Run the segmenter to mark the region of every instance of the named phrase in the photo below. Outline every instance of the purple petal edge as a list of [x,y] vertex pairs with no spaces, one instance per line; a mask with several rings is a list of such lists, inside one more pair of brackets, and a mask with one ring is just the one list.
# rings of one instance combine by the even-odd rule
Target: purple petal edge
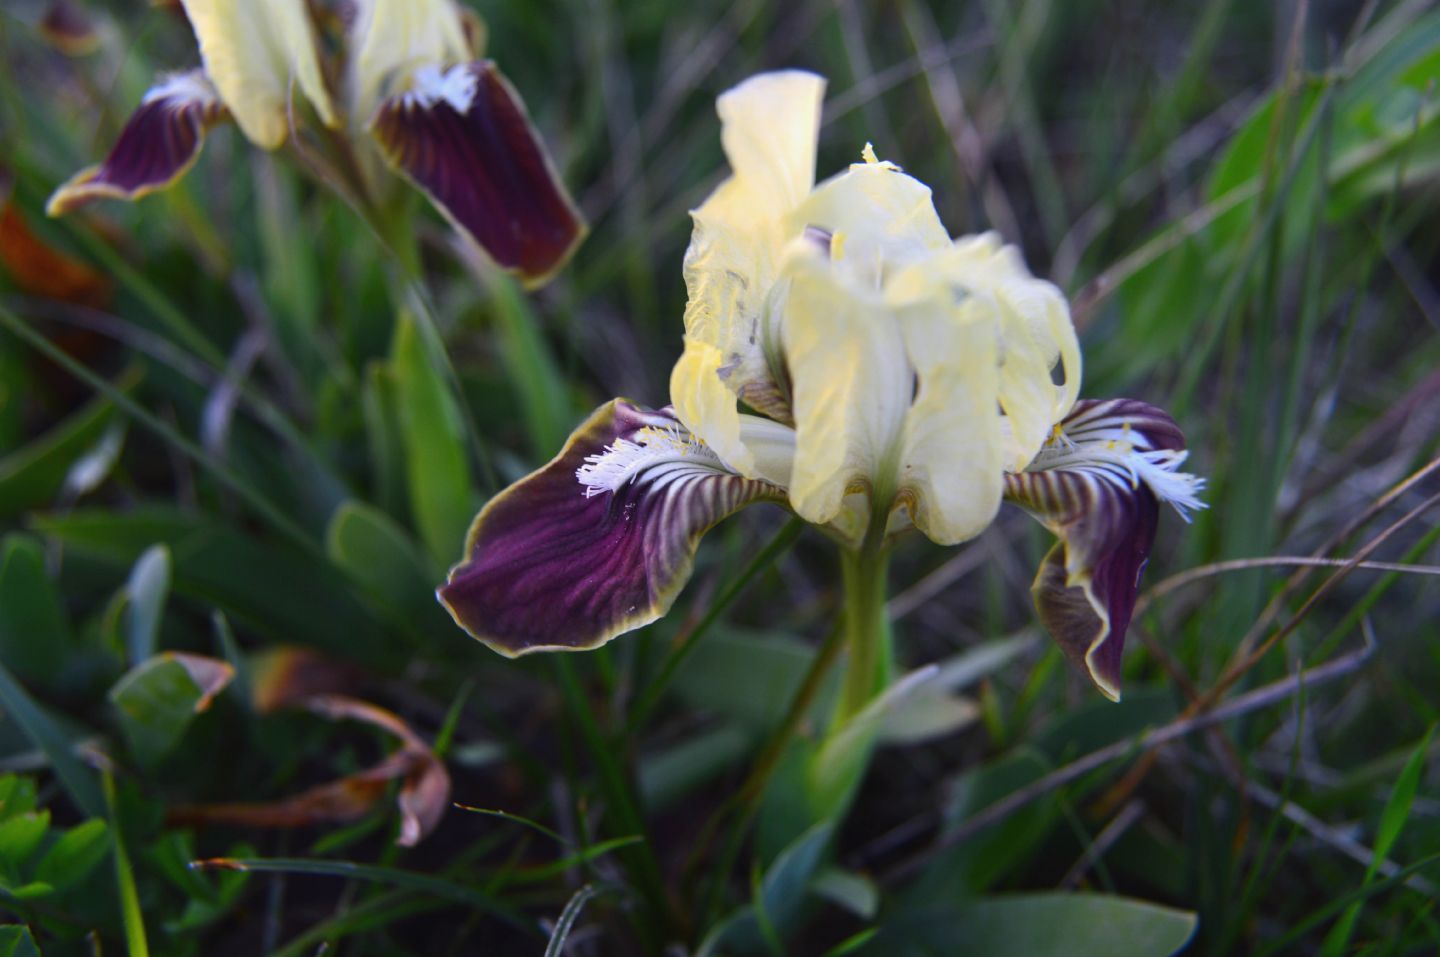
[[199,156],[207,128],[226,114],[223,105],[200,70],[164,78],[148,92],[127,123],[105,161],[78,173],[54,192],[47,205],[47,214],[58,216],[99,198],[135,200],[171,185],[187,172]]
[[[1032,589],[1038,617],[1071,661],[1111,700],[1119,700],[1124,638],[1132,617],[1141,577],[1151,551],[1158,526],[1159,499],[1145,482],[1128,479],[1113,469],[1080,465],[1006,474],[1006,497],[1036,515],[1059,539],[1042,562]],[[1139,400],[1078,401],[1061,426],[1083,452],[1086,434],[1125,428],[1138,450],[1183,450],[1184,436],[1168,414]]]
[[647,429],[684,430],[669,409],[654,411],[617,399],[600,408],[575,432],[559,455],[546,466],[497,495],[478,515],[467,538],[466,556],[437,591],[438,598],[462,629],[507,658],[538,651],[591,649],[663,616],[690,575],[699,538],[709,527],[746,504],[778,495],[771,486],[708,466],[674,468],[650,481],[640,474],[613,490],[590,495],[575,473],[591,458]]
[[520,98],[490,60],[454,66],[440,75],[451,81],[466,78],[474,81],[467,103],[436,94],[411,91],[383,101],[370,124],[371,133],[388,162],[417,186],[460,231],[471,238],[500,266],[517,274],[528,287],[543,284],[564,265],[586,234],[587,226],[558,176]]

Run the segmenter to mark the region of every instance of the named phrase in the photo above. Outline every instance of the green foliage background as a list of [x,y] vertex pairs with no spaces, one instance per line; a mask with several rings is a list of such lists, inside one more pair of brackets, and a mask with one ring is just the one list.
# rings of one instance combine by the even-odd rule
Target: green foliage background
[[[1426,2],[961,2],[483,2],[490,54],[523,94],[594,232],[555,283],[530,297],[467,256],[431,209],[414,200],[403,250],[380,238],[288,154],[263,155],[223,128],[176,190],[55,222],[42,214],[54,185],[101,156],[157,71],[193,64],[193,38],[172,12],[140,2],[89,5],[103,40],[93,55],[62,57],[36,31],[45,3],[19,0],[0,13],[0,159],[14,205],[41,239],[110,277],[115,295],[99,309],[45,298],[0,268],[0,860],[0,953],[315,954],[628,953],[1165,954],[1182,945],[1199,915],[1189,954],[1428,954],[1440,947],[1440,806],[1433,729],[1440,712],[1440,553],[1433,510],[1440,429],[1440,12]],[[830,78],[819,170],[838,171],[867,143],[930,185],[953,234],[997,228],[1071,295],[1085,350],[1085,396],[1133,395],[1169,409],[1185,429],[1211,505],[1189,528],[1165,518],[1130,641],[1125,702],[1111,706],[1074,678],[1032,622],[1027,585],[1047,542],[1017,513],[958,551],[912,540],[897,554],[891,587],[901,663],[941,662],[946,688],[902,708],[848,818],[782,843],[787,760],[777,760],[752,833],[725,802],[745,784],[836,610],[838,571],[826,542],[758,509],[707,538],[693,579],[670,618],[585,657],[505,662],[464,637],[431,597],[479,504],[552,454],[586,411],[615,394],[662,405],[680,343],[687,213],[724,174],[712,98],[755,70],[804,66]],[[177,805],[273,800],[373,764],[388,737],[300,712],[259,713],[251,702],[266,652],[295,645],[325,654],[346,691],[394,710],[446,758],[458,803],[505,813],[454,810],[418,848],[396,848],[394,803],[384,799],[356,823],[281,830],[165,823]],[[238,679],[197,716],[198,686],[153,656],[168,649],[228,660]],[[1146,747],[1213,691],[1230,717]],[[981,828],[975,815],[1019,790],[1035,799]],[[703,636],[662,689],[677,641],[700,625]],[[196,870],[191,860],[245,858],[247,870]],[[423,284],[397,265],[419,257]]]

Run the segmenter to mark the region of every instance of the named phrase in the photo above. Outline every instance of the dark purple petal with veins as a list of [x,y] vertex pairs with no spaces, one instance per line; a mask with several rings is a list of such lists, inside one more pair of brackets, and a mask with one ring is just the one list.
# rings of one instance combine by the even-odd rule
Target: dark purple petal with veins
[[654,411],[617,399],[600,408],[573,434],[560,454],[544,467],[497,495],[478,515],[467,538],[466,555],[436,595],[464,630],[501,654],[512,657],[534,651],[590,649],[663,616],[690,575],[698,540],[711,526],[743,506],[762,499],[784,500],[781,489],[731,473],[710,450],[688,433],[669,409]]
[[83,170],[57,189],[48,202],[47,212],[55,217],[98,198],[136,199],[173,184],[193,165],[201,150],[207,128],[225,115],[225,108],[203,71],[197,70],[165,77],[147,92],[103,164]]
[[1161,500],[1169,502],[1181,512],[1203,506],[1195,496],[1204,482],[1177,470],[1184,458],[1184,436],[1171,418],[1161,410],[1136,400],[1079,401],[1058,431],[1025,472],[1006,474],[1006,498],[1028,510],[1060,538],[1042,563],[1032,589],[1039,617],[1069,658],[1109,697],[1118,701],[1121,673],[1121,651],[1138,591],[1139,580],[1153,545]]
[[427,67],[416,71],[412,90],[383,101],[371,122],[371,132],[388,162],[419,187],[462,232],[472,238],[501,266],[516,273],[528,286],[543,283],[563,265],[587,232],[585,224],[556,173],[517,93],[489,60],[445,68]]

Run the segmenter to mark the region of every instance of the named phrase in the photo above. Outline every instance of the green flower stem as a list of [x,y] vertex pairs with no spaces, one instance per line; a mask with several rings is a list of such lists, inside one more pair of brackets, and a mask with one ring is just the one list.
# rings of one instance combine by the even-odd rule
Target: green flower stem
[[865,539],[859,548],[843,552],[842,573],[845,605],[842,614],[842,625],[849,657],[834,725],[838,727],[861,710],[890,684],[893,674],[893,654],[890,621],[886,610],[889,552],[885,539],[885,527],[889,509],[875,509]]

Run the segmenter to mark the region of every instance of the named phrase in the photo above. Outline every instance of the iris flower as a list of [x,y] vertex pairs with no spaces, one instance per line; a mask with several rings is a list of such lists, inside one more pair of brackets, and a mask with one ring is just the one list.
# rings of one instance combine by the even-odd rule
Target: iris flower
[[319,125],[340,135],[316,138],[319,148],[339,143],[343,154],[335,169],[348,170],[353,190],[373,205],[388,192],[379,158],[420,189],[461,232],[475,241],[499,264],[531,285],[541,283],[561,266],[585,234],[584,223],[558,177],[517,93],[489,60],[479,59],[484,29],[453,0],[352,0],[327,6],[299,0],[181,0],[196,37],[203,68],[161,76],[145,95],[105,161],[70,178],[49,200],[48,211],[55,216],[100,197],[134,200],[173,184],[196,162],[209,128],[232,119],[251,142],[265,150],[278,150],[298,127],[301,97]]
[[865,148],[864,161],[816,186],[814,171],[824,80],[795,71],[758,75],[719,97],[722,143],[733,172],[696,211],[686,269],[685,349],[670,379],[671,405],[653,410],[619,398],[593,412],[552,462],[498,495],[475,518],[461,562],[437,594],[461,627],[503,655],[595,647],[664,615],[689,575],[698,540],[715,523],[751,502],[777,502],[837,539],[847,550],[847,593],[880,590],[862,617],[883,616],[884,553],[892,539],[914,528],[942,546],[972,540],[993,522],[1004,500],[1024,508],[1057,536],[1032,589],[1040,620],[1105,696],[1119,696],[1121,647],[1163,502],[1195,510],[1203,481],[1178,470],[1186,456],[1182,433],[1166,413],[1137,400],[1079,400],[1080,354],[1066,300],[1055,286],[1031,276],[1018,252],[990,234],[952,239],[940,222],[927,187]]

